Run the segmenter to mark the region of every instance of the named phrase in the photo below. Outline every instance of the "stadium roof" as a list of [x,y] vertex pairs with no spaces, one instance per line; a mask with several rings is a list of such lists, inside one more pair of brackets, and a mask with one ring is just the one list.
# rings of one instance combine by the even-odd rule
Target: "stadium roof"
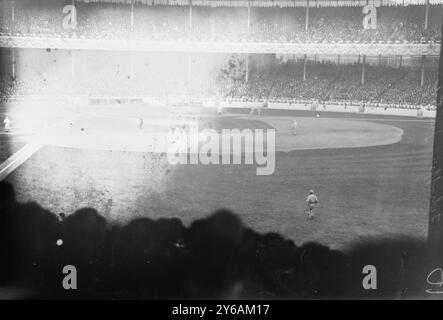
[[248,5],[254,7],[305,7],[308,5],[311,7],[348,7],[363,6],[367,4],[373,4],[377,6],[396,6],[419,5],[425,5],[427,2],[432,5],[438,4],[442,4],[443,0],[76,0],[74,1],[89,3],[117,3],[128,4],[163,5],[175,5],[182,6],[191,4],[195,6],[229,7],[247,7]]

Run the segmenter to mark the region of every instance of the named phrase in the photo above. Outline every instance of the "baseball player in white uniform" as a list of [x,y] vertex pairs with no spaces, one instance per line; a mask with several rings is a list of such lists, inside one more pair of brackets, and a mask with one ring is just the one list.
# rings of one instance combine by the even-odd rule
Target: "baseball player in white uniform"
[[296,135],[296,132],[298,125],[297,121],[294,119],[292,123],[291,130],[292,128],[292,134],[295,135]]
[[308,219],[311,220],[314,218],[314,214],[313,210],[315,206],[318,202],[318,199],[314,192],[314,190],[311,190],[310,189],[309,194],[306,199],[307,207]]
[[250,115],[254,115],[255,113],[259,116],[261,115],[262,107],[263,106],[253,106],[255,107],[251,107],[250,114]]
[[9,132],[10,131],[11,121],[7,115],[6,117],[3,122],[4,122],[4,127],[6,132]]
[[217,113],[218,115],[222,115],[224,112],[223,106],[220,104],[218,104],[217,109]]

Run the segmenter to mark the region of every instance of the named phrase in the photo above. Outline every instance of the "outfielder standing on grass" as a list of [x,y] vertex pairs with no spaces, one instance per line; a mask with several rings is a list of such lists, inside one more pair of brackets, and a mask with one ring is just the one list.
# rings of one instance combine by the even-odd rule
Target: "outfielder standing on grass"
[[311,220],[315,217],[314,216],[313,210],[315,206],[318,202],[318,199],[314,192],[314,190],[310,190],[309,193],[309,194],[306,199],[307,207],[308,219]]

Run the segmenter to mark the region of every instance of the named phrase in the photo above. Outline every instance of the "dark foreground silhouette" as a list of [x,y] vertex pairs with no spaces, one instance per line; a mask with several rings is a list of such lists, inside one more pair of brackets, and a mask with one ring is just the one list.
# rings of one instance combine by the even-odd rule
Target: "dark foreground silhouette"
[[[412,239],[369,239],[356,245],[348,252],[335,251],[316,243],[307,243],[300,247],[276,233],[260,234],[244,226],[238,217],[230,211],[223,209],[217,211],[207,218],[196,221],[187,229],[179,219],[136,219],[124,226],[111,225],[94,209],[82,209],[65,218],[44,209],[35,203],[21,204],[16,202],[13,186],[0,182],[0,289],[0,298],[24,298],[103,299],[112,298],[125,299],[132,298],[155,299],[194,298],[234,299],[251,298],[307,298],[399,298],[426,297],[426,289],[439,289],[439,274],[435,273],[428,280],[428,275],[435,269],[441,267],[438,253],[428,253],[426,242]],[[365,265],[374,265],[377,270],[377,290],[364,290],[363,285],[365,275],[363,271]],[[63,279],[70,273],[62,274],[65,265],[75,266],[77,273],[77,290],[66,290],[63,286]]]

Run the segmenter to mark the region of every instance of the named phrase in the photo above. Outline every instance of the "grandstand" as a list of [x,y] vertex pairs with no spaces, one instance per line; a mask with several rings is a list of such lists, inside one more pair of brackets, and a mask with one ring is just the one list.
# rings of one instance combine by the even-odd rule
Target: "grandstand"
[[[84,1],[78,0],[71,3],[76,6],[75,25],[72,29],[63,25],[63,8],[68,2],[21,0],[23,1],[5,1],[3,5],[1,30],[2,34],[16,36],[38,36],[106,39],[124,39],[129,38],[143,40],[196,41],[285,42],[310,43],[440,43],[440,4],[436,1],[426,1],[426,5],[420,5],[423,1],[411,1],[409,5],[403,6],[404,2],[386,1],[289,1],[281,3],[277,1],[177,1],[173,2],[151,1]],[[366,5],[376,10],[377,29],[362,25],[364,14],[361,9]]]
[[[179,62],[175,69],[187,69],[177,76],[172,87],[178,89],[177,95],[192,94],[197,99],[221,93],[225,97],[247,100],[263,99],[265,95],[276,101],[313,100],[313,99],[362,101],[401,105],[432,105],[436,90],[435,58],[440,50],[441,6],[440,1],[315,1],[192,1],[111,1],[81,1],[22,0],[2,2],[2,18],[0,22],[0,39],[10,76],[2,79],[1,87],[2,97],[60,93],[59,87],[70,88],[69,95],[99,96],[105,94],[107,89],[93,88],[75,75],[80,73],[77,67],[95,59],[93,52],[88,58],[84,52],[100,49],[109,51],[109,74],[119,73],[119,66],[126,66],[126,77],[102,86],[121,96],[135,96],[158,95],[154,87],[163,88],[161,94],[171,93],[159,79],[144,79],[139,68],[133,66],[150,64],[148,58],[136,61],[135,52],[152,52],[154,64],[166,75],[171,59],[167,62],[155,58],[156,52],[189,52],[173,59]],[[72,65],[55,79],[51,76],[43,77],[46,67],[33,72],[41,76],[16,77],[16,62],[18,54],[14,48],[67,50],[69,58],[62,52],[53,60]],[[205,78],[194,81],[197,74],[201,73],[199,63],[210,60],[211,69],[223,68],[220,57],[202,56],[202,53],[224,53],[226,62],[232,52],[241,53],[243,78],[221,82],[216,70],[205,71]],[[270,75],[259,62],[261,54],[273,66],[279,63],[284,75]],[[150,82],[148,91],[139,84]],[[318,64],[325,60],[328,66]],[[126,55],[117,52],[128,51]]]

